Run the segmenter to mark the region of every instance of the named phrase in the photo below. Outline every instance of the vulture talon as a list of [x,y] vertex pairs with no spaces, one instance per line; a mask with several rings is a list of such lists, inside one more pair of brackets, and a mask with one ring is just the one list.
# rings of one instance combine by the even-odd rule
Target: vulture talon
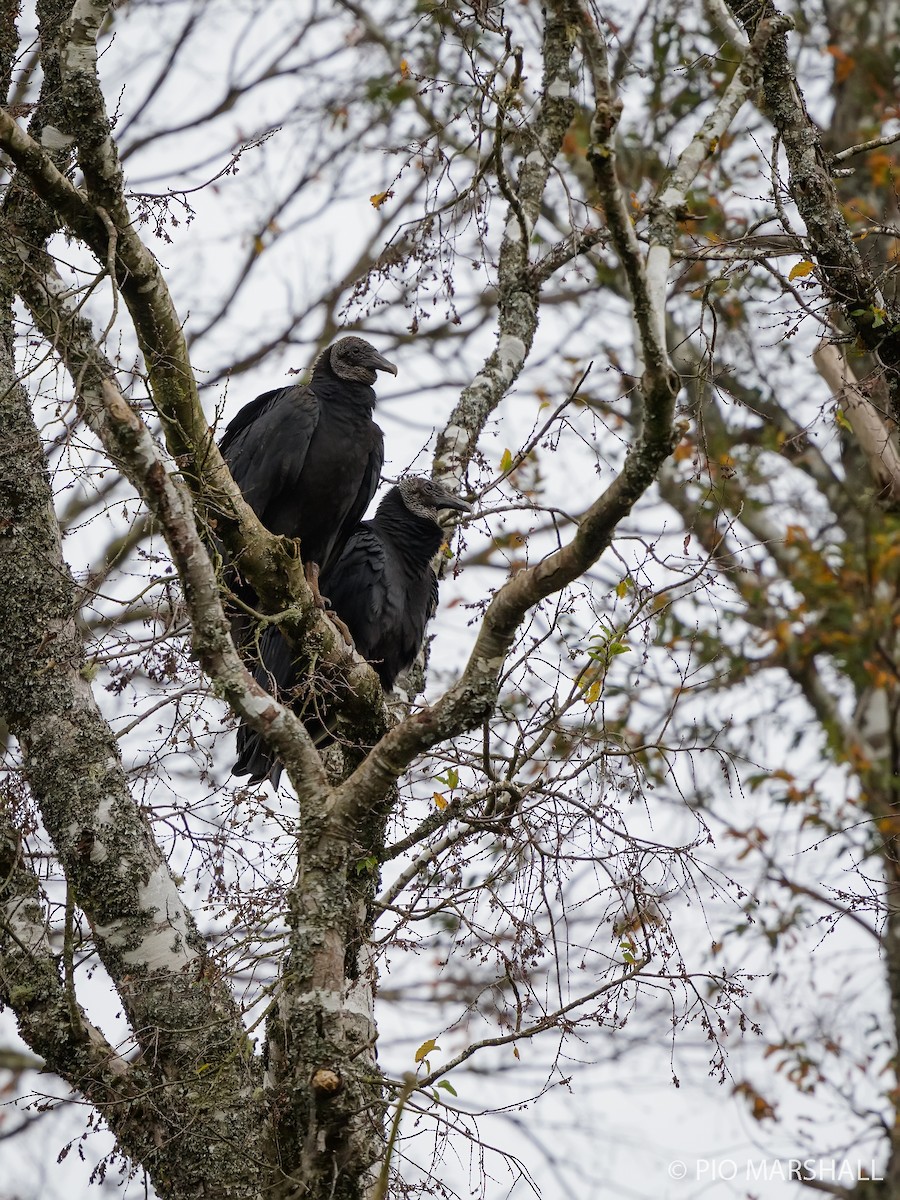
[[319,579],[320,569],[318,563],[312,562],[304,565],[304,572],[306,580],[312,593],[315,606],[322,611],[327,611],[328,603],[319,590]]
[[355,649],[355,644],[349,629],[345,622],[337,615],[329,605],[327,615],[332,622],[341,634],[349,649]]

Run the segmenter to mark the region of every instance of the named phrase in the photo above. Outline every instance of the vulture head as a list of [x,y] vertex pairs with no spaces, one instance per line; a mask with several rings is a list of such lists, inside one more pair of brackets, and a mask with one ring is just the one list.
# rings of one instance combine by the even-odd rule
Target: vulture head
[[315,365],[313,374],[321,370],[329,371],[339,379],[349,382],[357,382],[371,385],[375,383],[378,371],[388,372],[396,376],[398,372],[396,366],[380,354],[370,343],[359,337],[352,336],[341,339],[323,351]]
[[428,478],[417,476],[409,476],[400,480],[397,487],[404,504],[411,513],[438,523],[438,515],[441,510],[453,510],[461,512],[471,512],[471,505],[457,497],[443,486]]

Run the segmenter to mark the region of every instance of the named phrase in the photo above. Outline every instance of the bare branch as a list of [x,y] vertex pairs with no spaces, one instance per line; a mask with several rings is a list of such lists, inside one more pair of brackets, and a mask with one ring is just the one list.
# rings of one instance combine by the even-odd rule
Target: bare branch
[[[815,123],[810,119],[788,55],[786,35],[780,31],[770,38],[763,56],[762,80],[767,112],[781,139],[791,171],[790,191],[804,221],[823,284],[849,326],[885,368],[893,420],[900,421],[900,315],[886,301],[851,237]],[[771,0],[727,0],[728,7],[753,38],[760,23],[781,17]]]
[[870,150],[897,143],[900,139],[900,130],[891,134],[886,134],[852,146],[834,154],[831,158],[832,164],[837,164],[857,155]]
[[[514,192],[505,180],[508,213],[498,266],[498,344],[474,379],[465,389],[438,439],[434,456],[434,477],[450,487],[464,476],[486,421],[517,379],[526,361],[538,322],[539,282],[531,266],[529,236],[538,218],[549,175],[575,111],[572,92],[575,81],[571,58],[580,19],[577,0],[551,0],[546,9],[542,50],[543,72],[540,104],[529,131],[534,148],[520,165]],[[498,175],[504,175],[502,159],[497,161]],[[503,106],[497,120],[504,121]],[[540,279],[546,278],[546,264]]]
[[668,275],[677,234],[677,221],[686,201],[688,193],[705,161],[714,153],[737,113],[744,103],[756,90],[761,72],[763,51],[773,36],[792,27],[790,19],[777,15],[758,24],[751,43],[714,109],[707,116],[684,151],[654,200],[650,228],[650,245],[646,264],[648,300],[655,327],[655,339],[665,346],[666,303]]
[[559,1025],[568,1014],[609,992],[624,985],[640,974],[649,959],[639,959],[620,975],[588,993],[575,999],[530,1025],[507,1034],[471,1043],[461,1052],[441,1067],[417,1081],[418,1088],[423,1089],[431,1086],[439,1079],[482,1049],[515,1043],[535,1036]]
[[334,795],[334,815],[340,823],[351,829],[361,812],[379,800],[419,753],[478,724],[495,703],[501,671],[519,626],[528,609],[581,576],[608,547],[618,524],[650,486],[684,429],[673,430],[674,396],[671,368],[654,381],[655,390],[647,394],[642,432],[626,456],[621,472],[581,518],[574,539],[532,567],[521,570],[497,592],[487,610],[466,667],[457,683],[431,708],[413,715],[388,733]]
[[[121,1099],[121,1087],[132,1093],[142,1084],[139,1072],[119,1056],[78,1005],[73,1009],[68,992],[60,979],[56,956],[49,943],[46,917],[41,910],[39,880],[24,862],[20,837],[4,812],[0,819],[0,1001],[16,1010],[20,1030],[29,1046],[45,1061],[21,1063],[17,1069],[39,1069],[45,1066],[80,1087],[101,1108],[110,1101]],[[27,994],[30,1002],[22,1004],[22,996]]]

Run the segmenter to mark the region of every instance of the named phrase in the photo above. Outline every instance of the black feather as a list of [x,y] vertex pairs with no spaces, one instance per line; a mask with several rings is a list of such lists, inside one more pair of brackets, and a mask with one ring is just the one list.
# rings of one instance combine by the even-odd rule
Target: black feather
[[379,369],[396,373],[396,368],[361,338],[344,338],[319,355],[309,385],[288,387],[265,393],[244,407],[228,425],[219,446],[240,490],[263,524],[272,532],[299,539],[302,560],[323,570],[337,559],[351,531],[361,519],[377,487],[384,456],[382,431],[371,419],[376,397],[371,386]]

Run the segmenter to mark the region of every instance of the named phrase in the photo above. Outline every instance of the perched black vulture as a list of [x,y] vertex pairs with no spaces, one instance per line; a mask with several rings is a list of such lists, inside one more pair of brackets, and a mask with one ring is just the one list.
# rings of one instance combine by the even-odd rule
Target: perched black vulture
[[[431,480],[411,475],[389,490],[381,501],[372,520],[360,523],[348,540],[338,561],[322,575],[321,586],[333,609],[349,629],[358,652],[372,664],[385,690],[390,690],[398,676],[413,663],[422,644],[427,621],[433,616],[437,605],[438,584],[431,563],[444,537],[437,516],[442,509],[469,511],[470,506]],[[260,662],[256,670],[257,681],[286,700],[298,683],[289,646],[274,626],[266,630],[260,642]],[[238,757],[232,772],[236,775],[250,775],[252,783],[270,777],[276,786],[282,769],[257,734],[242,724],[237,735]]]
[[371,420],[376,398],[372,386],[379,370],[397,374],[397,368],[360,337],[344,337],[322,352],[316,361],[309,384],[289,386],[263,394],[242,408],[227,426],[219,447],[240,490],[263,524],[272,532],[300,539],[300,554],[314,587],[317,576],[337,559],[348,537],[363,516],[376,489],[384,457],[382,430]]
[[426,623],[437,608],[438,584],[430,563],[441,546],[443,535],[437,516],[441,510],[469,511],[470,506],[436,483],[423,477],[409,476],[385,494],[372,520],[361,523],[350,537],[338,562],[323,575],[323,588],[334,609],[348,627],[358,652],[372,664],[386,692],[391,689],[398,676],[412,664],[421,647]]

